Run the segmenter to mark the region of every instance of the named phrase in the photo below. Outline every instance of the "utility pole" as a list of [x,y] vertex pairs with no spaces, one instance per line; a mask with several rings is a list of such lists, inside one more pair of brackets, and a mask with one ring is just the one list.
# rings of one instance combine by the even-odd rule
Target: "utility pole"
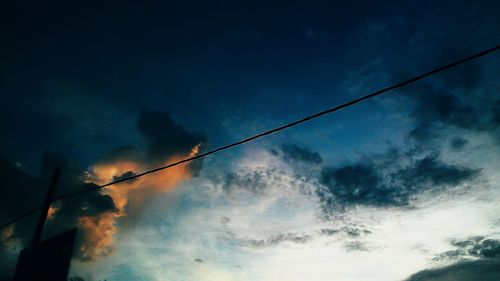
[[14,274],[13,281],[28,281],[39,280],[62,281],[67,281],[77,229],[74,228],[40,242],[49,209],[52,202],[53,195],[59,179],[61,171],[61,167],[57,167],[55,170],[51,180],[34,234],[31,245],[21,251],[16,265],[16,269]]
[[31,247],[35,247],[40,241],[44,226],[45,222],[47,218],[49,208],[51,204],[54,191],[57,185],[60,175],[61,171],[61,167],[59,165],[55,170],[53,175],[51,181],[42,209],[35,231],[31,245]]

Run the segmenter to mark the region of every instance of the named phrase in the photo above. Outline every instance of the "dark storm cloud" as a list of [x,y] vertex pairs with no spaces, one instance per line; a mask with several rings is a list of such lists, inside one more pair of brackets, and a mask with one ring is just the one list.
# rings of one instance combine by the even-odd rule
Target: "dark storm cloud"
[[[89,176],[79,163],[62,156],[53,154],[48,154],[42,158],[39,177],[31,176],[15,163],[0,158],[0,172],[3,179],[2,186],[0,190],[0,218],[3,223],[16,215],[41,204],[55,168],[62,167],[62,172],[56,189],[55,196],[97,187],[95,184],[85,182]],[[99,163],[110,163],[124,161],[133,161],[153,166],[157,164],[160,159],[166,160],[175,154],[187,154],[193,146],[202,143],[205,139],[189,132],[175,122],[165,113],[144,113],[138,123],[138,129],[144,138],[147,145],[147,153],[142,152],[136,145],[130,145],[111,150],[102,157]],[[103,213],[118,212],[112,198],[97,191],[93,191],[57,201],[53,205],[57,210],[53,219],[48,220],[44,232],[44,237],[49,237],[73,227],[77,226],[81,217],[98,217]],[[6,242],[19,239],[22,247],[27,245],[32,236],[34,217],[14,223],[13,233]],[[11,269],[15,257],[8,255],[7,248],[1,243],[0,253],[2,260],[2,264],[10,264],[6,268],[2,268],[0,274]],[[85,233],[80,230],[77,243],[83,243],[87,238]],[[201,170],[201,160],[195,165],[189,165],[194,172]],[[117,180],[135,174],[130,171],[114,178]],[[83,260],[87,259],[76,250],[75,256]]]
[[201,136],[189,132],[181,126],[175,123],[169,114],[160,112],[143,112],[140,116],[138,122],[138,128],[139,132],[147,146],[147,159],[155,159],[164,160],[176,154],[188,154],[193,147],[197,145],[205,142],[205,138]]
[[100,162],[106,163],[110,163],[124,161],[124,160],[133,161],[142,161],[143,159],[143,153],[139,150],[137,146],[133,145],[128,145],[120,147],[110,150],[111,151],[105,153],[104,155],[100,157]]
[[480,170],[463,167],[447,164],[438,159],[438,155],[432,155],[416,161],[410,167],[402,169],[394,174],[394,179],[399,180],[406,188],[420,188],[426,186],[431,186],[434,188],[457,185],[474,178],[479,174]]
[[[341,209],[353,205],[365,205],[379,207],[403,207],[409,205],[413,197],[425,191],[438,192],[470,182],[480,175],[482,170],[444,162],[438,152],[424,154],[416,150],[404,151],[393,148],[384,153],[364,157],[357,162],[336,166],[321,166],[320,174],[308,174],[301,170],[296,171],[292,174],[290,184],[299,187],[304,186],[304,181],[314,185],[319,182],[316,192],[327,212],[337,208]],[[223,186],[224,190],[229,192],[236,188],[240,188],[263,194],[268,187],[276,182],[282,181],[283,172],[273,168],[261,167],[255,169],[242,171],[230,172],[226,175]],[[302,159],[321,159],[319,154],[293,146],[293,158],[283,152],[291,150],[270,151],[273,155],[280,156],[288,161],[302,161]]]
[[[384,155],[377,155],[379,162],[372,161],[364,159],[358,163],[335,167],[325,167],[321,172],[320,181],[326,188],[318,188],[318,193],[325,205],[331,207],[338,206],[343,207],[357,204],[375,206],[404,206],[408,205],[412,196],[426,190],[437,191],[465,183],[473,179],[479,174],[480,170],[448,164],[441,161],[437,154],[414,160],[403,166],[399,163],[401,159],[394,161],[394,156],[389,153]],[[388,157],[392,161],[380,161],[382,157]]]
[[[498,89],[486,73],[498,71],[497,67],[477,62],[473,62],[447,72],[421,84],[417,84],[407,89],[403,89],[404,96],[410,100],[407,101],[416,105],[410,116],[414,122],[414,127],[410,132],[410,136],[419,144],[429,143],[448,134],[447,130],[463,130],[475,133],[481,132],[495,136],[499,134],[500,125],[498,112],[500,101],[496,96]],[[447,50],[445,55],[443,61],[449,61],[452,56]],[[463,142],[457,142],[455,147],[463,146]]]
[[[464,131],[489,134],[493,136],[500,136],[498,117],[498,99],[492,98],[497,88],[491,86],[491,81],[483,78],[484,74],[491,66],[472,63],[448,72],[427,82],[413,85],[403,91],[402,99],[408,104],[415,104],[415,108],[410,114],[410,119],[414,122],[408,133],[408,137],[414,140],[412,148],[402,149],[393,147],[392,152],[381,155],[369,155],[360,161],[343,166],[325,167],[321,172],[319,180],[327,189],[319,189],[318,194],[326,206],[347,206],[354,204],[377,206],[407,206],[412,197],[423,191],[437,191],[456,186],[471,181],[480,174],[480,169],[446,163],[440,158],[442,140],[448,142],[452,152],[462,151],[469,141],[464,137],[452,136],[458,132]],[[444,52],[439,62],[449,61],[450,57],[464,55]]]
[[466,239],[452,241],[451,244],[457,248],[440,254],[436,256],[433,260],[437,261],[444,260],[448,260],[472,258],[500,258],[500,241],[493,239],[488,239],[482,236],[476,236],[474,237],[470,237]]
[[[429,269],[421,271],[412,275],[407,281],[437,281],[454,280],[458,281],[479,280],[491,281],[500,279],[500,240],[490,239],[480,236],[476,236],[465,239],[452,241],[452,245],[457,248],[439,255],[433,260],[458,260],[459,262],[442,268],[434,269]],[[480,260],[470,261],[471,258],[479,259]]]
[[[408,193],[403,189],[396,187],[388,186],[380,174],[377,167],[373,164],[355,164],[335,168],[327,167],[323,169],[321,173],[320,182],[327,187],[327,194],[320,191],[320,196],[330,204],[337,202],[348,205],[353,204],[358,204],[380,206],[384,206],[393,205],[398,206],[407,204],[408,200]],[[328,197],[327,195],[333,195],[333,197]]]
[[485,239],[481,237],[474,237],[471,239],[454,241],[452,244],[463,249],[466,249],[468,254],[472,256],[483,258],[500,258],[500,241],[493,239]]
[[427,141],[436,136],[432,131],[440,128],[440,126],[450,126],[475,131],[483,131],[493,129],[497,126],[494,123],[491,115],[494,111],[490,108],[480,110],[471,105],[466,103],[454,94],[445,92],[437,92],[433,90],[423,91],[416,98],[419,105],[416,110],[411,114],[416,123],[415,128],[410,132],[410,136],[419,141]]
[[450,280],[457,281],[468,281],[472,280],[491,281],[495,281],[500,280],[500,259],[493,259],[489,260],[485,259],[480,259],[482,260],[463,262],[457,263],[443,268],[435,269],[427,269],[414,274],[405,281],[446,281]]
[[[393,99],[405,101],[400,105],[405,107],[403,114],[407,114],[407,110],[411,110],[409,116],[413,123],[409,135],[419,150],[435,149],[443,143],[447,142],[456,135],[460,135],[462,140],[467,141],[470,137],[479,133],[489,135],[495,140],[500,136],[500,124],[498,120],[498,87],[495,79],[499,70],[498,65],[499,57],[497,52],[488,57],[472,61],[441,73],[431,78],[400,89]],[[435,37],[433,52],[427,52],[425,61],[414,60],[412,69],[427,69],[431,66],[443,65],[462,57],[469,55],[481,49],[481,42],[487,42],[488,40],[471,41],[463,40],[463,45],[452,42],[459,37],[460,30],[471,28],[465,21],[457,21],[449,18],[442,21],[443,26],[438,29],[428,29],[426,36]],[[385,72],[389,75],[392,82],[396,82],[415,75],[400,67],[400,60],[387,60],[383,62],[386,68]],[[484,26],[484,33],[476,35],[483,37],[492,30],[495,25],[491,22]],[[453,142],[451,149],[457,151],[464,147],[465,142]],[[498,43],[493,41],[482,46],[493,46]],[[493,18],[484,18],[484,22],[489,22]],[[474,21],[472,15],[468,20]],[[421,42],[424,47],[425,42]]]
[[[282,156],[285,160],[290,161],[294,161],[303,162],[307,164],[322,164],[322,158],[319,153],[311,151],[309,149],[301,147],[295,144],[282,144],[280,147],[280,151],[282,152]],[[273,154],[278,155],[278,152],[273,150]]]
[[[166,160],[173,156],[187,156],[194,147],[198,145],[206,145],[206,137],[190,132],[180,125],[175,122],[167,112],[142,112],[137,122],[137,129],[146,145],[146,151],[144,152],[136,145],[127,145],[112,150],[106,153],[99,159],[98,163],[111,163],[123,161],[131,161],[146,164],[152,168],[156,168],[157,166],[164,165]],[[202,168],[202,160],[198,160],[190,163],[189,167],[192,173],[196,176]],[[114,179],[116,180],[133,174],[129,172]]]

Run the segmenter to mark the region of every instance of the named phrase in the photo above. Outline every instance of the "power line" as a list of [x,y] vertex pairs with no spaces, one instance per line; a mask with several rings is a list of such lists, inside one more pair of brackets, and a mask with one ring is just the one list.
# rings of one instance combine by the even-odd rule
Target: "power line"
[[[490,48],[439,67],[433,69],[427,72],[409,79],[358,98],[342,104],[308,116],[303,118],[270,130],[258,134],[230,144],[188,158],[160,167],[140,173],[135,175],[110,182],[106,184],[74,192],[59,196],[53,199],[52,202],[56,201],[88,192],[101,189],[109,186],[134,179],[163,170],[188,162],[205,157],[218,152],[229,149],[278,132],[295,126],[334,112],[353,105],[363,101],[389,92],[396,89],[407,85],[443,71],[457,66],[467,62],[492,53],[500,49],[500,45]],[[0,226],[0,229],[5,227],[26,216],[38,210],[41,206],[37,207],[15,218],[7,223]]]
[[28,211],[24,212],[24,213],[17,216],[6,223],[0,226],[0,229],[2,229],[19,220],[35,212],[44,206],[42,205],[38,205],[37,207],[33,208]]

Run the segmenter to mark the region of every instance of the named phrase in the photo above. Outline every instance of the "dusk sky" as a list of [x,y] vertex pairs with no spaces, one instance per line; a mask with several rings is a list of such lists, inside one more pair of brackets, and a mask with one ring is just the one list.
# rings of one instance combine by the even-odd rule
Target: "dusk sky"
[[[375,98],[287,130],[208,157],[96,191],[58,201],[51,205],[43,239],[75,227],[79,229],[69,275],[88,281],[331,281],[436,281],[500,281],[500,55],[499,51]],[[13,1],[0,9],[0,92],[2,101],[0,115],[0,225],[42,203],[54,167],[62,166],[62,176],[55,194],[60,195],[100,185],[214,149],[365,95],[450,62],[500,44],[500,1],[181,1],[123,1],[75,2]],[[10,280],[20,250],[29,245],[38,213],[0,229],[0,280]]]

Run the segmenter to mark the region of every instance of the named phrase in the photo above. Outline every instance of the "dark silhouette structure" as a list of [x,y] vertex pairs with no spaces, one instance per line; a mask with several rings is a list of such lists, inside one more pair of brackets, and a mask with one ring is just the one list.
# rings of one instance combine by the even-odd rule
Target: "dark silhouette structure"
[[69,270],[77,229],[75,228],[41,242],[36,245],[22,250],[17,263],[13,281],[67,281]]
[[31,246],[21,251],[16,267],[13,281],[33,281],[37,280],[44,281],[67,281],[69,270],[77,229],[75,228],[39,243],[40,241],[50,205],[52,201],[53,194],[56,187],[61,172],[61,168],[57,167],[53,175],[34,234]]

